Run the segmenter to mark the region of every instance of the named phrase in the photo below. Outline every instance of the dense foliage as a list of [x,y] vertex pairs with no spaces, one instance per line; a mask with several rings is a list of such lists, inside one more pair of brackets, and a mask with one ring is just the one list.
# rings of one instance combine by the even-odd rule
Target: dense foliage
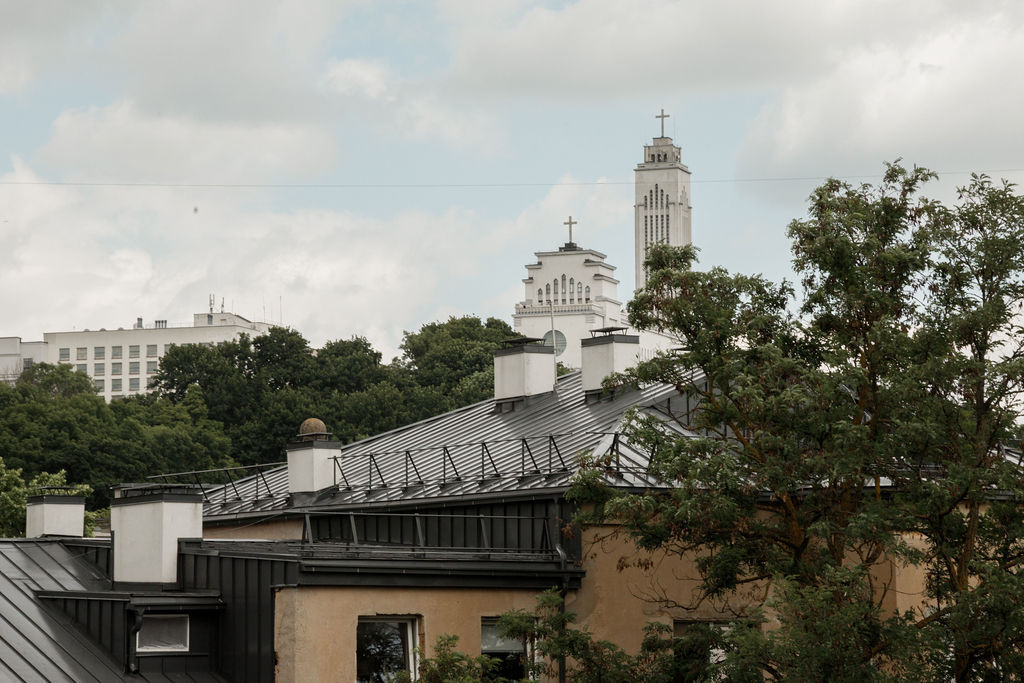
[[178,405],[192,392],[197,392],[209,409],[209,417],[220,423],[231,442],[231,456],[243,464],[280,461],[283,445],[294,437],[298,425],[310,415],[323,419],[336,437],[348,443],[493,396],[493,352],[502,340],[516,336],[508,324],[493,317],[485,321],[469,316],[424,325],[418,332],[405,332],[401,357],[383,365],[381,353],[362,337],[330,342],[319,350],[312,350],[300,333],[280,327],[253,339],[246,337],[213,347],[195,346],[174,347],[163,357],[156,383],[159,395]]
[[[752,674],[775,679],[849,681],[894,679],[999,680],[1024,676],[1024,508],[1024,479],[1019,462],[1021,393],[1024,388],[1024,340],[1019,319],[1024,301],[1024,200],[1009,186],[976,176],[951,208],[919,197],[930,172],[891,165],[878,188],[830,180],[812,194],[808,218],[789,225],[795,268],[803,280],[802,300],[789,285],[715,269],[695,271],[693,248],[656,248],[649,257],[650,280],[628,309],[634,326],[666,330],[680,339],[680,349],[641,365],[620,381],[671,383],[692,398],[690,413],[679,418],[693,430],[690,438],[673,437],[651,419],[632,422],[632,438],[651,452],[653,470],[675,489],[629,496],[602,487],[595,471],[584,477],[575,494],[594,505],[594,517],[619,519],[640,547],[696,556],[701,583],[693,602],[712,601],[733,617],[720,642],[723,655],[707,674],[731,679]],[[921,589],[894,581],[909,572],[921,576]]]

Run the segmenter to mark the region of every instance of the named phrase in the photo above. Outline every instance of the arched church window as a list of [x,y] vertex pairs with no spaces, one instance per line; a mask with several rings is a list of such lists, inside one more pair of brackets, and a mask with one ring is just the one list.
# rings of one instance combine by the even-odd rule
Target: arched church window
[[543,290],[539,288],[537,294],[538,303],[543,303],[544,298],[543,294]]
[[590,299],[590,288],[588,285],[585,289],[585,301],[589,303]]
[[569,290],[568,288],[569,293],[570,301],[573,302],[575,301],[575,285],[574,278],[570,278],[569,281]]
[[577,284],[577,301],[582,301],[583,299],[583,286],[582,282],[581,282]]
[[566,302],[566,275],[562,273],[561,280],[562,302],[564,305]]
[[547,294],[546,299],[547,301],[551,301],[551,285],[547,284],[545,288]]

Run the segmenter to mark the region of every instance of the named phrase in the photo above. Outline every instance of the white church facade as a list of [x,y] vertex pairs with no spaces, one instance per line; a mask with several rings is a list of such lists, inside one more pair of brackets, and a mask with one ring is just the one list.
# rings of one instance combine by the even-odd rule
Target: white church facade
[[[606,255],[598,251],[580,247],[572,239],[572,226],[576,223],[571,216],[564,224],[569,225],[569,241],[555,251],[536,251],[537,262],[526,265],[527,276],[524,280],[524,299],[515,305],[513,328],[524,336],[542,339],[546,345],[554,345],[558,362],[569,368],[579,368],[581,364],[581,341],[599,329],[628,327],[627,317],[617,291],[619,281],[614,276],[615,267],[605,261]],[[635,169],[634,242],[636,273],[635,290],[642,288],[646,279],[643,263],[651,244],[660,243],[681,246],[691,243],[690,171],[681,161],[681,151],[664,132],[664,120],[668,115],[663,112],[656,117],[661,119],[661,135],[644,147],[643,158]],[[640,335],[640,355],[645,358],[673,345],[674,339],[665,335],[643,331]]]

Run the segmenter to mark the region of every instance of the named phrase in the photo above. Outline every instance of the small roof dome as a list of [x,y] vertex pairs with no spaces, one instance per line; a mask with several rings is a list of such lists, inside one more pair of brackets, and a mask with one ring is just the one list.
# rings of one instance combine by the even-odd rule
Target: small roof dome
[[321,419],[311,417],[303,421],[299,427],[298,436],[303,440],[327,439],[330,435],[325,424]]

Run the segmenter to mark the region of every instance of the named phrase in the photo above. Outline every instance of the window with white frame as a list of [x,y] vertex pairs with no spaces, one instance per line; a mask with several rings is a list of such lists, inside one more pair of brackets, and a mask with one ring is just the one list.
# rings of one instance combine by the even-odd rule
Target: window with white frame
[[140,350],[140,345],[129,345],[129,358],[139,358]]
[[59,350],[59,361],[70,361],[70,347],[60,347]]
[[145,614],[142,618],[141,626],[137,634],[136,652],[143,653],[188,652],[190,631],[189,615],[170,615]]
[[87,347],[76,347],[76,360],[87,360],[88,356],[87,355],[88,351]]
[[708,676],[712,674],[710,668],[724,659],[724,651],[722,647],[722,637],[729,625],[721,622],[677,620],[673,622],[674,657],[675,675],[678,680],[708,680]]
[[105,360],[105,346],[94,346],[94,360]]
[[416,678],[416,655],[418,628],[418,619],[413,616],[362,616],[358,618],[356,651],[357,671],[357,683],[383,683],[395,680],[400,672],[408,672],[412,678]]
[[158,344],[148,344],[146,348],[146,357],[151,358],[158,356]]
[[111,347],[111,359],[122,359],[122,346],[117,345]]
[[506,638],[502,636],[498,627],[498,617],[481,619],[481,654],[496,660],[495,666],[491,671],[491,676],[517,682],[527,677],[526,665],[528,652],[525,642],[515,639]]

